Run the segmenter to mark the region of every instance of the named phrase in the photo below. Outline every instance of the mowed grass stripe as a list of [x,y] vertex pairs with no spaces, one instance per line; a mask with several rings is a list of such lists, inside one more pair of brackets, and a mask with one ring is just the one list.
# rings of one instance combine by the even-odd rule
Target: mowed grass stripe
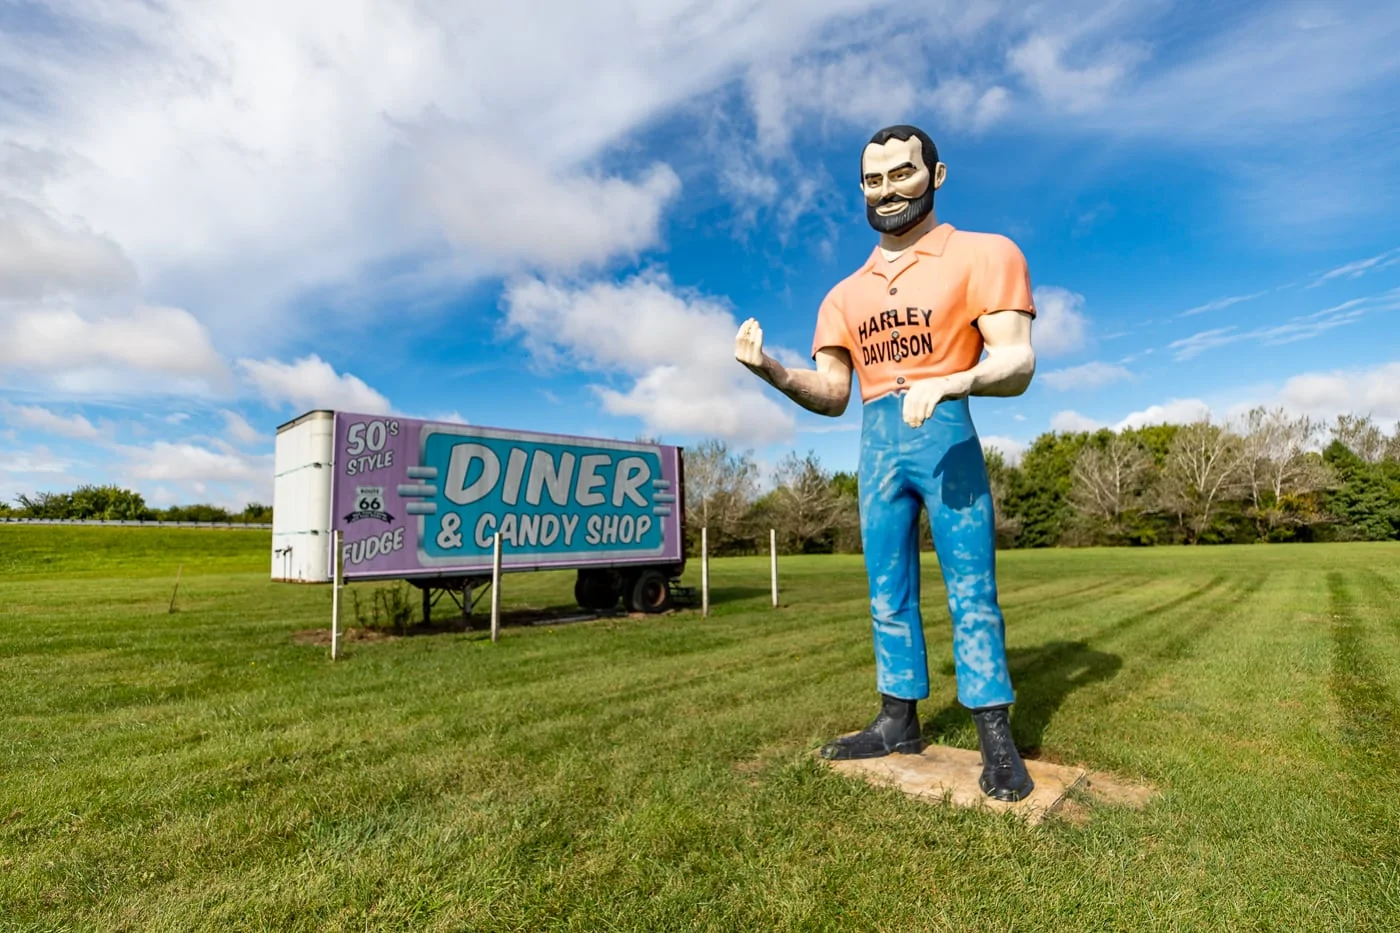
[[[307,929],[825,929],[1382,930],[1396,914],[1383,856],[1345,825],[1396,825],[1396,795],[1352,796],[1329,688],[1332,644],[1325,571],[1357,584],[1352,597],[1375,668],[1389,678],[1390,619],[1364,584],[1365,568],[1400,558],[1400,548],[1362,546],[1011,554],[1000,561],[1004,596],[1083,593],[1008,613],[1019,737],[1039,730],[1045,755],[1158,782],[1164,794],[1145,811],[1097,806],[1088,825],[1053,823],[1033,830],[1008,820],[931,805],[839,777],[811,760],[811,748],[834,732],[862,726],[875,709],[867,595],[859,557],[790,559],[782,611],[768,610],[766,559],[715,562],[731,597],[708,621],[693,615],[508,631],[496,646],[472,633],[353,645],[342,663],[289,639],[294,630],[326,624],[327,592],[268,586],[263,573],[192,580],[190,605],[170,617],[159,600],[164,581],[107,580],[125,627],[92,626],[55,585],[48,607],[26,595],[25,623],[68,639],[73,653],[26,654],[16,632],[0,672],[34,671],[18,755],[31,771],[1,787],[0,854],[0,916],[19,922],[99,930]],[[935,568],[924,589],[935,691],[924,711],[971,727],[940,667],[949,641],[941,583]],[[567,602],[565,577],[511,580],[506,606]],[[83,693],[121,685],[86,715]],[[149,610],[120,596],[138,582],[149,596]],[[42,728],[44,702],[73,709]],[[73,658],[103,665],[92,677]]]
[[1400,775],[1395,756],[1400,744],[1400,705],[1396,698],[1397,683],[1393,632],[1397,609],[1391,592],[1374,572],[1349,573],[1333,570],[1327,576],[1332,644],[1332,666],[1329,684],[1338,714],[1339,759],[1346,763],[1346,774],[1338,782],[1352,805],[1333,831],[1347,842],[1338,851],[1338,864],[1373,887],[1390,907],[1391,917],[1400,916],[1400,841],[1400,808],[1394,803],[1400,795]]
[[[1355,873],[1336,857],[1346,846],[1337,839],[1333,797],[1336,754],[1326,723],[1326,629],[1300,623],[1319,600],[1317,574],[1247,574],[1242,571],[1228,589],[1220,591],[1221,604],[1198,606],[1207,618],[1189,630],[1197,637],[1189,651],[1177,652],[1173,638],[1141,652],[1140,671],[1124,674],[1117,683],[1129,690],[1112,700],[1118,732],[1106,729],[1086,745],[1094,761],[1114,762],[1121,773],[1152,776],[1164,793],[1151,813],[1160,821],[1190,825],[1189,835],[1161,842],[1163,861],[1172,864],[1177,895],[1188,903],[1213,905],[1200,922],[1205,929],[1380,929],[1346,878]],[[1241,878],[1269,878],[1267,893],[1249,893]],[[1298,691],[1296,672],[1310,673],[1311,691]],[[1108,823],[1123,815],[1101,809],[1096,818]],[[1311,721],[1311,735],[1299,736],[1299,720]]]
[[[1341,571],[1331,571],[1326,575],[1332,622],[1331,631],[1334,649],[1331,688],[1341,713],[1341,728],[1345,743],[1362,779],[1377,771],[1390,771],[1384,766],[1400,745],[1400,709],[1387,685],[1387,677],[1376,660],[1374,646],[1379,626],[1369,620],[1374,602],[1382,592],[1380,587],[1349,580]],[[1358,585],[1368,589],[1372,602],[1359,604],[1355,592]]]

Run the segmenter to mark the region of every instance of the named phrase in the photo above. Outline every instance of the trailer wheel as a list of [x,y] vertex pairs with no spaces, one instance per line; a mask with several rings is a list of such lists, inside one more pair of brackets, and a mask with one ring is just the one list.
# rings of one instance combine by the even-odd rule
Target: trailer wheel
[[605,611],[615,608],[620,594],[611,574],[605,572],[587,571],[580,570],[574,589],[576,600],[580,607],[589,611]]
[[653,569],[643,571],[632,581],[628,594],[628,608],[634,612],[657,613],[665,611],[672,606],[672,596],[667,576],[659,571]]

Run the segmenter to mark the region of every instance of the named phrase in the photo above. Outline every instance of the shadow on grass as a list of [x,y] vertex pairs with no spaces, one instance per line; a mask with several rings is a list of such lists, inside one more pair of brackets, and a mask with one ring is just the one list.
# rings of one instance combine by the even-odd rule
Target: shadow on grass
[[[376,623],[350,616],[343,618],[343,638],[348,642],[366,642],[409,637],[451,634],[489,634],[491,623],[489,596],[468,617],[464,617],[456,606],[434,612],[429,623],[422,622],[420,617],[402,627],[383,621]],[[500,628],[524,628],[622,618],[656,618],[683,612],[701,610],[701,601],[698,590],[693,598],[677,598],[672,608],[664,613],[631,613],[620,604],[613,609],[600,611],[584,610],[573,602],[559,605],[502,609],[500,613]],[[711,588],[710,607],[769,596],[770,589],[740,586]],[[326,646],[330,645],[331,635],[328,627],[295,632],[292,638],[299,644]]]
[[[1038,758],[1046,727],[1071,693],[1084,686],[1111,679],[1123,666],[1119,656],[1093,649],[1084,641],[1055,641],[1037,647],[1008,650],[1008,665],[1017,697],[1013,710],[1012,727],[1018,748],[1025,757]],[[968,728],[971,721],[970,711],[955,701],[924,721],[924,735],[930,739]],[[942,669],[945,675],[952,676],[955,672],[950,662]]]
[[[759,598],[770,598],[772,589],[766,587],[742,586],[729,586],[719,587],[711,586],[709,600],[711,607],[728,603],[732,603]],[[701,604],[700,590],[697,585],[693,599],[686,604],[685,608],[700,608]]]

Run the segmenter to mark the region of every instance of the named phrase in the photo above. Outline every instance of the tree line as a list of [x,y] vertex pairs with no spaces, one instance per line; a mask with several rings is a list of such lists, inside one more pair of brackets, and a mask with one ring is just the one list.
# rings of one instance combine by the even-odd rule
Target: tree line
[[[986,453],[999,548],[1027,547],[1379,540],[1400,540],[1400,426],[1388,435],[1368,416],[1343,415],[1329,423],[1259,407],[1235,425],[1203,420],[1183,425],[1156,425],[1120,431],[1049,432],[1037,438],[1014,465],[995,449]],[[859,552],[858,477],[825,469],[813,452],[787,454],[766,486],[752,451],[734,451],[722,440],[710,439],[684,450],[687,552],[697,556],[704,527],[712,555],[766,552],[771,528],[783,553]],[[250,502],[241,513],[205,504],[153,509],[136,492],[109,485],[19,497],[12,506],[0,501],[0,517],[74,519],[269,523],[271,507]],[[921,519],[924,546],[932,544],[926,513]]]
[[72,491],[55,493],[47,492],[19,496],[14,504],[0,502],[0,518],[22,518],[56,520],[208,522],[262,524],[272,522],[272,507],[257,503],[248,503],[240,513],[212,504],[179,505],[158,509],[149,507],[140,493],[113,485],[84,485]]
[[[999,547],[1104,546],[1400,539],[1400,426],[1389,436],[1368,416],[1345,415],[1329,422],[1258,407],[1235,425],[1204,420],[1182,425],[1156,425],[1119,431],[1049,432],[1037,438],[1014,465],[995,449],[986,453]],[[776,529],[780,551],[787,553],[851,552],[860,550],[856,476],[824,470],[814,454],[790,454],[778,465],[773,486],[761,494],[759,469],[751,452],[734,452],[722,441],[710,440],[685,450],[689,553],[698,554],[699,528],[706,527],[711,554],[742,554],[767,550],[769,529]],[[921,519],[924,546],[932,546],[926,513]]]

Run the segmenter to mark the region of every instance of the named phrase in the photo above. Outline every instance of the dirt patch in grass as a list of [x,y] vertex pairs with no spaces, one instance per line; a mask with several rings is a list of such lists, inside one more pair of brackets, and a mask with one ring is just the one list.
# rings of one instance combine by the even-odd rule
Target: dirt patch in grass
[[[295,644],[301,645],[324,646],[328,647],[331,642],[331,631],[327,629],[311,629],[299,631],[293,634],[292,639]],[[347,642],[371,642],[387,640],[399,637],[378,631],[360,628],[350,628],[343,631],[340,635],[341,640]]]
[[1096,807],[1125,807],[1142,810],[1159,793],[1158,789],[1150,784],[1127,781],[1108,774],[1089,772],[1082,783],[1071,791],[1055,809],[1053,815],[1056,819],[1078,826],[1086,826],[1091,820]]

